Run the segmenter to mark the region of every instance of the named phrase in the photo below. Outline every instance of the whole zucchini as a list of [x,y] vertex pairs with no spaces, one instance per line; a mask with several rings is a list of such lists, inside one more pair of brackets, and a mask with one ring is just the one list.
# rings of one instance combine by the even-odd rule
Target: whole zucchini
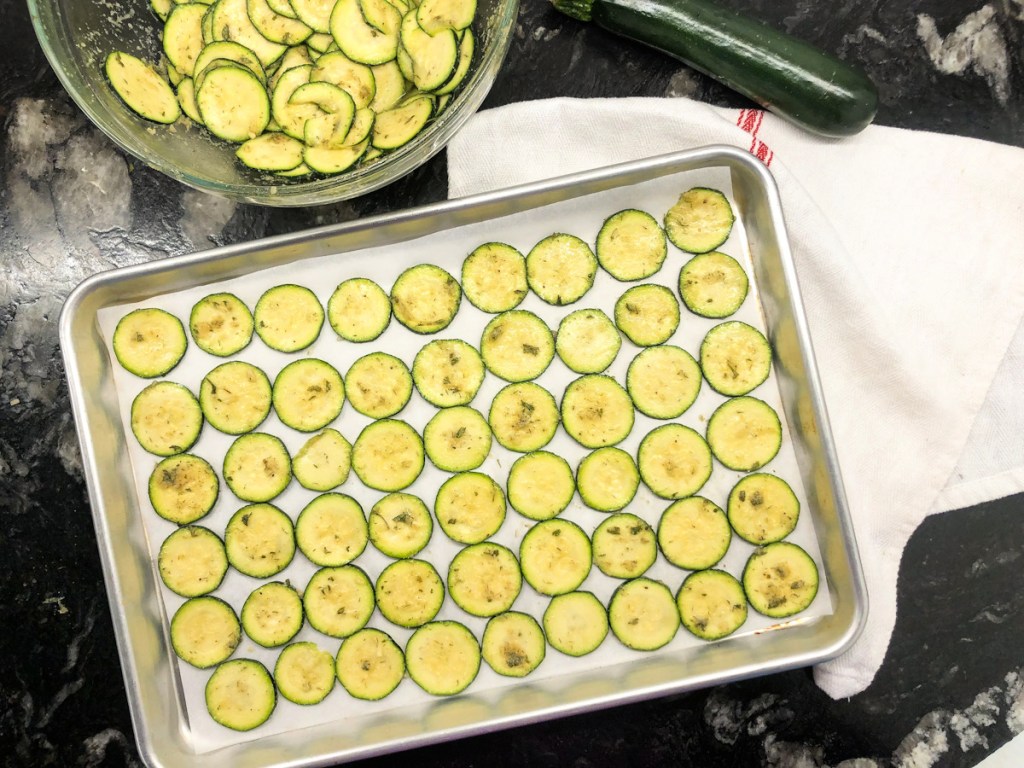
[[876,88],[867,76],[857,68],[802,41],[704,0],[551,0],[556,9],[576,19],[593,22],[610,31],[666,52],[748,97],[773,112],[812,132],[837,137],[852,135],[866,127],[874,118],[878,100]]

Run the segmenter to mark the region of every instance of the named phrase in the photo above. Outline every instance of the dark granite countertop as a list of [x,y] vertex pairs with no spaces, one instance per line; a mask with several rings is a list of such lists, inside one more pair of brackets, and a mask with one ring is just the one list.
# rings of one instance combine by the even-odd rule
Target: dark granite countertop
[[[272,210],[229,203],[187,189],[124,156],[81,116],[54,77],[37,45],[23,0],[0,0],[0,260],[0,762],[4,765],[139,766],[57,341],[57,320],[63,299],[82,278],[100,270],[443,199],[447,188],[444,154],[390,187],[355,201],[307,210]],[[1024,550],[1024,495],[928,518],[911,539],[900,566],[898,623],[884,663],[871,687],[849,700],[832,701],[814,685],[809,670],[799,670],[380,758],[366,764],[586,766],[832,766],[836,768],[974,766],[1024,728],[1024,594],[1019,569]],[[1024,3],[944,0],[811,2],[804,0],[721,0],[862,65],[880,86],[879,124],[971,136],[1024,147]],[[541,0],[524,0],[510,54],[484,108],[521,100],[558,96],[686,96],[720,105],[747,106],[743,99],[670,58],[560,16]]]

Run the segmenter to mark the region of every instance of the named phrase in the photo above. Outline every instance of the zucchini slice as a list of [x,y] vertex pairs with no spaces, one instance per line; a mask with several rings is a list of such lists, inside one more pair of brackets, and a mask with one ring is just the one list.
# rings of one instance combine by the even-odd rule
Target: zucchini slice
[[257,578],[267,578],[280,572],[292,562],[295,550],[294,528],[290,518],[278,508],[270,504],[262,503],[249,505],[238,510],[230,519],[225,529],[225,548],[229,563],[243,574]]
[[302,509],[295,523],[295,537],[299,550],[314,564],[320,566],[340,566],[350,563],[363,552],[368,541],[368,525],[361,506],[356,500],[346,495],[337,493],[326,493],[315,498]]
[[680,623],[680,615],[672,593],[664,583],[644,577],[640,577],[624,583],[616,589],[609,603],[609,623],[612,631],[623,644],[631,649],[643,651],[655,650],[668,644],[677,633]]
[[545,451],[535,451],[517,459],[512,465],[507,482],[508,503],[518,512],[529,519],[540,521],[554,518],[567,508],[575,493],[575,479],[571,468],[566,460],[559,456]]
[[211,8],[211,31],[215,40],[232,41],[237,42],[253,51],[265,68],[282,57],[287,49],[285,45],[268,40],[253,24],[248,15],[247,0],[219,0]]
[[543,320],[534,313],[524,310],[510,310],[495,317],[486,325],[481,338],[480,349],[482,358],[488,370],[508,382],[520,382],[534,379],[546,369],[555,355],[555,345],[552,332]]
[[572,592],[580,586],[589,574],[592,566],[592,552],[591,541],[579,526],[568,520],[557,518],[536,523],[524,536],[521,542],[519,558],[524,579],[539,593],[552,596]]
[[283,352],[295,352],[310,346],[318,337],[324,321],[324,311],[315,294],[306,287],[290,284],[274,286],[262,294],[255,307],[254,314],[256,332],[268,347]]
[[704,317],[715,318],[724,318],[736,312],[745,300],[749,287],[748,277],[742,266],[732,257],[717,251],[696,255],[681,268],[679,279],[679,293],[684,303],[691,312]]
[[280,126],[280,130],[296,140],[303,141],[306,121],[316,116],[320,111],[314,104],[291,103],[291,97],[298,88],[309,82],[313,67],[308,64],[297,64],[279,73],[273,81],[271,95],[271,107],[273,119]]
[[104,67],[105,73],[115,92],[134,113],[147,120],[163,124],[173,124],[180,116],[181,110],[174,91],[166,80],[149,64],[125,52],[115,51],[107,56]]
[[764,473],[754,473],[741,479],[730,492],[727,505],[729,522],[735,532],[743,539],[756,545],[762,545],[782,540],[793,531],[798,521],[800,510],[799,501],[789,484],[780,477]]
[[293,104],[313,104],[323,111],[305,122],[302,140],[310,147],[322,146],[333,149],[340,147],[350,128],[354,117],[356,108],[352,97],[342,88],[327,82],[310,82],[301,85],[293,92],[289,101]]
[[373,585],[365,573],[356,566],[350,564],[338,567],[324,567],[312,575],[303,593],[303,605],[308,623],[316,630],[331,637],[346,638],[364,627],[372,614],[375,605]]
[[273,385],[272,398],[274,409],[283,424],[302,432],[311,432],[321,429],[334,420],[340,413],[346,396],[346,387],[339,372],[327,362],[314,358],[304,358],[288,364],[277,375]]
[[444,108],[450,95],[460,86],[465,79],[472,64],[476,43],[475,37],[471,29],[467,28],[461,32],[461,37],[459,38],[458,59],[454,70],[447,81],[432,92],[439,97],[435,109],[435,114],[439,114]]
[[176,96],[182,112],[192,121],[198,125],[202,125],[202,118],[199,112],[198,106],[195,100],[195,90],[194,81],[190,78],[185,78],[180,81],[175,90]]
[[694,430],[686,426],[672,423],[657,427],[644,437],[638,449],[638,467],[642,480],[656,495],[670,499],[683,498],[697,493],[710,477],[712,470],[712,454],[707,442]]
[[476,0],[422,0],[416,9],[416,16],[419,26],[431,36],[444,29],[463,30],[468,28],[472,22],[476,12],[477,4]]
[[263,83],[267,82],[266,72],[263,65],[259,59],[250,49],[239,43],[230,40],[214,41],[205,45],[196,57],[193,72],[193,79],[197,78],[212,64],[216,61],[224,61],[233,62],[251,71]]
[[267,132],[244,142],[236,152],[236,157],[245,165],[256,170],[283,173],[299,168],[303,162],[305,146],[302,142],[281,132]]
[[441,607],[445,594],[444,586],[438,573],[431,564],[423,560],[403,559],[392,563],[383,570],[377,580],[375,590],[376,604],[384,618],[400,627],[413,628],[421,626],[434,619]]
[[442,26],[435,27],[431,34],[422,29],[417,20],[417,13],[409,12],[403,18],[400,27],[400,46],[408,55],[412,64],[413,84],[421,91],[433,91],[446,83],[454,72],[459,61],[458,39],[453,28]]
[[292,459],[292,472],[299,484],[310,490],[323,492],[332,490],[345,482],[350,474],[352,445],[336,430],[328,428],[308,440]]
[[785,618],[801,612],[812,603],[817,593],[819,582],[819,571],[814,561],[806,551],[796,544],[782,541],[769,544],[754,551],[747,561],[742,576],[742,584],[748,600],[755,611],[772,618]]
[[579,378],[570,383],[566,389],[561,404],[561,417],[563,425],[570,436],[586,448],[598,448],[617,444],[626,438],[632,430],[635,416],[632,401],[625,389],[612,378],[601,374],[590,374]]
[[188,599],[174,613],[170,626],[170,638],[173,649],[177,656],[190,665],[202,669],[218,665],[230,657],[241,641],[241,629],[238,619],[230,605],[217,597],[202,596]]
[[346,691],[355,698],[363,700],[379,700],[387,696],[399,685],[405,674],[405,658],[403,652],[391,637],[379,629],[364,628],[346,638],[342,643],[337,655],[335,664],[337,678]]
[[[407,84],[396,61],[391,60],[378,65],[370,66],[374,76],[375,91],[374,96],[369,106],[378,116],[396,106],[405,94]],[[373,143],[374,149],[380,149]]]
[[675,419],[689,409],[699,394],[703,378],[699,365],[689,353],[679,347],[668,345],[645,348],[634,359],[627,370],[626,387],[636,409],[648,416],[658,419]]
[[489,454],[492,443],[492,434],[487,422],[479,412],[468,406],[456,406],[440,410],[431,418],[424,429],[424,442],[425,450],[432,463],[440,469],[450,472],[461,472],[478,468]]
[[494,671],[503,676],[520,678],[528,675],[538,667],[545,658],[546,646],[544,633],[534,618],[524,613],[511,611],[494,617],[488,621],[483,634],[481,646],[483,659]]
[[287,644],[301,629],[303,622],[303,611],[301,598],[292,586],[283,582],[272,582],[262,585],[253,590],[246,599],[241,610],[241,624],[246,634],[256,643],[264,647],[277,647]]
[[769,342],[759,330],[741,321],[728,321],[715,326],[705,335],[700,348],[700,362],[705,378],[714,390],[726,396],[746,395],[766,380],[770,372],[772,353]]
[[591,592],[576,591],[553,597],[544,612],[542,621],[546,638],[553,648],[569,656],[580,657],[595,651],[603,642],[609,630],[608,615],[604,605]]
[[442,484],[435,498],[434,513],[443,532],[452,540],[464,544],[476,544],[484,541],[498,531],[504,521],[506,510],[505,498],[500,486],[488,476],[477,472],[465,472],[452,476]]
[[528,453],[539,450],[548,444],[554,436],[560,420],[558,407],[552,395],[542,387],[533,382],[521,382],[507,385],[495,395],[490,408],[488,419],[495,440],[504,447],[515,452]]
[[[291,4],[290,0],[267,0],[268,6],[276,13],[288,18],[297,19],[298,17],[294,9]],[[301,49],[301,45],[288,49],[292,50],[296,48]]]
[[328,301],[327,314],[331,326],[341,338],[352,342],[361,343],[371,341],[379,337],[389,325],[391,317],[391,303],[386,293],[374,281],[364,278],[353,278],[340,283]]
[[373,147],[383,150],[396,149],[408,143],[425,127],[434,113],[433,100],[427,96],[409,99],[377,113],[373,128],[371,142]]
[[344,90],[352,99],[356,109],[368,107],[372,102],[376,92],[376,85],[372,70],[369,66],[351,60],[341,50],[326,53],[318,59],[310,75],[310,82],[328,82]]
[[489,542],[485,542],[463,548],[451,561],[447,579],[449,593],[458,606],[471,615],[483,617],[491,617],[509,610],[520,593],[522,586],[522,576],[518,562],[512,551],[501,545]]
[[358,412],[375,419],[387,418],[396,414],[403,409],[410,399],[413,388],[412,375],[403,361],[392,355],[382,352],[375,352],[357,359],[351,366],[345,376],[346,391],[349,401]]
[[160,456],[169,456],[185,452],[198,440],[203,424],[203,414],[199,402],[186,387],[172,381],[161,381],[147,385],[133,400],[130,412],[131,429],[142,448],[150,453]]
[[505,243],[489,242],[475,248],[464,261],[461,272],[462,286],[468,300],[475,306],[485,312],[496,314],[513,309],[520,304],[528,292],[525,258],[517,249]]
[[424,448],[419,434],[405,422],[392,419],[384,419],[371,423],[362,430],[353,447],[352,454],[352,467],[359,478],[367,487],[387,492],[402,490],[412,484],[422,471],[424,464]]
[[202,19],[208,10],[199,3],[176,4],[169,13],[162,32],[163,52],[172,66],[182,75],[191,76],[196,73],[195,64],[203,45],[202,32]]
[[615,512],[627,506],[634,497],[640,482],[640,476],[635,462],[630,454],[619,448],[609,446],[597,450],[584,457],[577,467],[576,482],[581,498],[586,505],[601,512]]
[[252,502],[266,502],[280,495],[291,481],[291,462],[287,449],[280,439],[270,434],[253,432],[238,437],[227,450],[223,464],[223,474],[226,484],[240,500]]
[[671,291],[664,286],[653,284],[643,284],[628,289],[616,302],[614,313],[616,325],[628,339],[638,346],[653,346],[665,343],[675,332],[680,322],[680,312],[678,303]]
[[476,395],[485,377],[484,363],[477,349],[464,341],[453,339],[438,339],[430,342],[420,349],[413,362],[412,373],[415,386],[425,400],[440,408],[467,405]]
[[461,299],[461,289],[457,280],[444,270],[434,265],[424,264],[409,268],[399,275],[391,290],[392,311],[397,320],[412,331],[424,334],[434,333],[443,329],[451,323],[457,313]]
[[314,642],[294,642],[282,650],[275,665],[273,675],[276,688],[284,698],[294,703],[306,706],[316,704],[324,700],[333,689],[335,680],[335,661],[332,654],[318,647]]
[[166,311],[154,308],[144,308],[131,311],[119,320],[111,337],[115,357],[124,369],[141,378],[154,378],[164,375],[175,367],[184,355],[187,347],[187,338],[180,320]]
[[583,309],[572,312],[561,320],[556,335],[556,351],[561,360],[574,372],[583,374],[592,373],[600,373],[609,367],[615,359],[621,346],[621,337],[615,325],[604,312],[598,309]]
[[720,639],[732,634],[745,623],[747,616],[747,601],[742,587],[738,580],[729,573],[719,570],[703,570],[691,574],[686,578],[677,594],[676,600],[682,625],[695,636],[708,641]]
[[193,340],[200,349],[216,356],[223,357],[232,355],[242,350],[250,343],[254,328],[253,317],[247,306],[237,297],[229,293],[216,293],[201,298],[192,308],[189,320],[189,330]]
[[158,569],[163,583],[172,591],[184,597],[197,597],[214,591],[221,584],[228,567],[224,544],[217,535],[205,527],[194,525],[187,525],[176,530],[165,539],[160,548],[158,556]]
[[473,633],[461,623],[453,621],[437,621],[422,626],[413,633],[406,646],[406,663],[410,678],[427,693],[438,696],[454,695],[464,690],[473,682],[479,671],[481,656],[480,647]]
[[598,234],[596,242],[596,256],[601,267],[618,281],[633,281],[652,276],[660,270],[667,255],[667,243],[665,233],[652,216],[642,210],[628,209],[614,214],[606,219]]
[[563,305],[574,303],[587,293],[593,285],[597,269],[597,259],[589,245],[576,236],[557,232],[541,240],[533,247],[526,257],[527,278],[530,287],[541,299],[550,304]]
[[729,200],[720,191],[701,187],[694,187],[684,192],[673,206],[666,212],[664,222],[666,234],[673,244],[684,251],[698,254],[713,251],[727,241],[735,219]]
[[631,579],[643,575],[654,563],[657,557],[657,548],[655,532],[648,523],[635,515],[627,513],[619,513],[606,518],[595,530],[592,537],[593,555],[594,564],[605,574],[614,578]]
[[[328,175],[341,173],[354,165],[365,153],[369,145],[367,139],[353,145],[344,145],[336,149],[326,146],[307,146],[304,151],[303,158],[304,162],[311,170]],[[343,141],[348,141],[347,136]]]
[[219,724],[236,731],[250,731],[267,721],[276,707],[276,691],[272,677],[265,667],[258,661],[250,659],[236,659],[221,664],[210,677],[205,688],[205,699],[207,708],[212,718]]
[[707,440],[713,455],[725,466],[738,471],[751,472],[764,466],[776,456],[781,446],[782,438],[781,422],[776,412],[765,401],[747,396],[730,399],[717,408],[708,421]]
[[219,495],[219,480],[213,468],[201,457],[189,454],[177,454],[160,461],[151,473],[148,483],[148,494],[153,508],[160,517],[178,525],[187,525],[204,517],[213,507]]
[[312,29],[300,20],[280,14],[269,5],[268,0],[247,0],[247,10],[254,27],[269,41],[289,46],[296,45],[304,41],[313,33]]
[[196,104],[204,126],[215,136],[228,142],[241,143],[260,135],[267,127],[271,116],[271,104],[264,85],[251,70],[234,64],[227,64],[215,68],[211,67],[204,71],[201,84],[197,85],[195,95]]
[[334,3],[329,0],[289,0],[296,17],[317,33],[324,34],[329,32],[330,16]]
[[675,566],[694,571],[710,568],[719,562],[726,554],[731,544],[732,532],[727,517],[721,508],[708,499],[696,496],[675,501],[663,512],[658,527],[657,537],[660,548],[666,559]]
[[272,385],[264,372],[252,364],[239,360],[235,360],[219,365],[206,375],[200,385],[199,402],[206,421],[217,430],[232,435],[237,435],[252,431],[262,423],[269,414],[272,404]]
[[372,507],[369,517],[369,540],[378,550],[389,557],[400,558],[413,557],[425,547],[430,539],[433,527],[433,520],[429,510],[421,499],[410,494],[400,493],[391,493],[380,500]]
[[360,0],[338,0],[335,4],[321,0],[302,0],[308,3],[319,2],[329,8],[329,31],[340,49],[350,60],[369,65],[382,64],[395,58],[398,49],[399,32],[397,27],[389,33],[385,33],[369,24],[363,15]]

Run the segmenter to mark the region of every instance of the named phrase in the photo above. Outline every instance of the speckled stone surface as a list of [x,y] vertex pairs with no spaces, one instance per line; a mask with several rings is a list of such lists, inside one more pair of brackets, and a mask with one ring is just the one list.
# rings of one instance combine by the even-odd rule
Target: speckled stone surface
[[[57,320],[63,299],[80,280],[96,271],[444,199],[446,167],[443,154],[398,183],[363,199],[315,209],[281,211],[241,206],[193,192],[125,157],[80,115],[47,66],[21,0],[0,0],[0,589],[0,765],[117,766],[141,764],[132,731],[57,341]],[[1020,575],[1024,554],[1024,496],[928,518],[911,539],[900,568],[898,621],[887,657],[871,688],[850,700],[833,702],[816,687],[805,669],[370,760],[367,765],[473,766],[831,766],[835,768],[973,766],[1024,728],[1024,592]],[[862,65],[880,86],[879,124],[966,135],[1024,147],[1024,4],[1019,0],[914,0],[902,1],[721,0]],[[744,99],[667,57],[558,15],[542,0],[524,0],[509,57],[484,107],[553,96],[686,96],[722,105],[746,106]]]

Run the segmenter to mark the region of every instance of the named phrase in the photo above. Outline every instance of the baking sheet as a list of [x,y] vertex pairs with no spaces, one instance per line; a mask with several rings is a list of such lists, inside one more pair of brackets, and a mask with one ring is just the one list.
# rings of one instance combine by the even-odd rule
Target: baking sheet
[[[208,293],[230,290],[252,308],[265,289],[289,281],[312,288],[324,306],[338,283],[350,277],[369,277],[387,291],[401,271],[417,263],[436,263],[458,278],[463,258],[476,246],[495,239],[510,243],[525,254],[540,239],[556,231],[572,233],[593,244],[604,218],[624,208],[642,208],[659,219],[684,190],[692,186],[714,186],[732,198],[731,176],[727,168],[709,168],[646,181],[393,245],[307,260],[151,298],[139,303],[106,307],[98,312],[99,328],[107,346],[119,317],[138,306],[161,307],[186,321],[193,304]],[[378,703],[354,700],[338,685],[322,704],[303,708],[279,697],[276,711],[267,723],[248,733],[235,733],[213,722],[206,710],[202,689],[213,670],[197,670],[175,658],[184,727],[197,754],[273,734],[373,713],[384,717],[394,708],[433,699],[406,677],[393,694]],[[477,310],[465,298],[451,326],[429,337],[413,333],[393,319],[384,335],[366,345],[341,341],[326,322],[316,343],[299,353],[287,354],[268,349],[258,338],[232,359],[242,359],[261,367],[272,380],[285,364],[302,356],[326,359],[344,375],[354,359],[382,349],[411,364],[416,352],[432,338],[462,338],[477,346],[484,326],[494,316]],[[823,581],[813,604],[793,620],[801,622],[833,612],[826,577],[774,373],[752,393],[772,405],[783,421],[785,440],[778,456],[763,469],[787,478],[801,502],[802,515],[789,540],[804,546],[819,565]],[[111,363],[144,528],[154,564],[161,542],[176,528],[153,513],[146,492],[149,475],[160,458],[145,453],[131,435],[129,411],[134,396],[150,383]],[[572,659],[548,647],[547,658],[525,682],[582,672],[705,644],[681,628],[672,643],[653,653],[627,650],[611,633],[596,653]],[[555,330],[561,317],[580,308],[600,308],[610,315],[616,298],[634,283],[620,283],[599,269],[593,288],[578,303],[554,308],[531,293],[519,308],[533,310]],[[743,221],[738,218],[728,241],[720,249],[740,261],[751,278],[751,291],[740,310],[732,317],[765,330]],[[225,360],[204,353],[191,343],[183,360],[166,376],[197,393],[204,374]],[[682,347],[696,357],[703,334],[720,321],[696,317],[682,306],[680,327],[668,342]],[[704,434],[707,418],[724,399],[705,384],[693,406],[677,420]],[[234,438],[206,426],[191,452],[206,458],[219,473],[223,454]],[[449,561],[463,546],[449,540],[436,526],[430,544],[417,557],[431,561],[444,579]],[[239,610],[248,594],[263,582],[230,570],[216,594]],[[729,491],[741,475],[716,463],[712,477],[699,493],[724,508]],[[211,514],[198,522],[222,535],[228,519],[242,504],[221,481],[221,494]],[[642,485],[627,511],[642,517],[655,528],[669,502],[654,496]],[[520,538],[534,524],[509,507],[503,527],[492,539],[517,551]],[[422,497],[430,507],[437,489],[449,475],[427,462],[423,474],[405,491]],[[317,495],[294,482],[272,502],[294,518]],[[480,470],[503,483],[518,455],[495,444]],[[566,385],[576,377],[557,357],[536,381],[559,398]],[[484,664],[467,692],[477,694],[523,685],[523,681],[500,677]],[[257,429],[280,436],[293,456],[311,436],[283,426],[274,413]],[[590,533],[608,516],[585,507],[577,495],[563,515]],[[416,394],[397,416],[421,431],[436,409]],[[688,257],[670,245],[668,257],[660,272],[648,280],[676,290],[679,269]],[[300,590],[317,569],[298,552],[289,567],[269,580],[288,580]],[[346,404],[334,426],[352,443],[370,420]],[[734,536],[728,553],[718,566],[738,577],[753,547]],[[546,449],[564,457],[574,467],[587,452],[560,429]],[[367,510],[385,494],[364,487],[354,473],[336,491],[351,495]],[[674,593],[688,572],[668,564],[661,555],[645,576],[664,581]],[[467,615],[447,596],[437,619],[461,620],[480,638],[487,620]],[[594,593],[606,604],[620,580],[606,577],[595,567],[580,588]],[[279,649],[263,649],[244,637],[233,657],[256,658],[272,671]],[[540,617],[549,600],[525,584],[513,608]],[[619,446],[635,455],[640,439],[661,422],[637,413],[634,429]],[[506,383],[489,372],[472,405],[486,415],[491,399]],[[369,546],[355,562],[374,580],[391,560]],[[608,373],[624,384],[626,367],[640,349],[623,337],[622,348]],[[334,654],[341,643],[306,626],[293,641],[309,640]],[[389,632],[402,646],[413,631],[391,625],[376,611],[368,624]],[[154,566],[152,573],[168,618],[184,600],[162,586]],[[778,624],[751,611],[738,635],[763,631]]]

